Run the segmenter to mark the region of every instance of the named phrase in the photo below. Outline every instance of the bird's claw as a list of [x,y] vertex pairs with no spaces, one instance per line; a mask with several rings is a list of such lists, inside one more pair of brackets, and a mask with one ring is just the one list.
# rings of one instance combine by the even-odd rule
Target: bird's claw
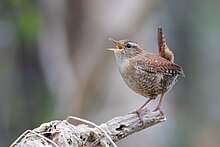
[[137,114],[137,115],[140,120],[141,124],[142,127],[144,124],[143,118],[141,116],[142,109],[138,109],[132,112],[127,113],[130,114]]
[[164,113],[159,107],[157,107],[152,111],[154,112],[159,111],[160,112],[160,116],[161,114],[163,117]]

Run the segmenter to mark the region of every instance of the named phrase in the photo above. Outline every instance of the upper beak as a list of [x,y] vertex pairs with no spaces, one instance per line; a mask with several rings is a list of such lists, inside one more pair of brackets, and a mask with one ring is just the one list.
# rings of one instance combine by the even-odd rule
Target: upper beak
[[111,38],[107,38],[110,40],[114,42],[116,46],[116,49],[111,48],[107,50],[113,50],[122,49],[123,47],[120,42],[115,40]]

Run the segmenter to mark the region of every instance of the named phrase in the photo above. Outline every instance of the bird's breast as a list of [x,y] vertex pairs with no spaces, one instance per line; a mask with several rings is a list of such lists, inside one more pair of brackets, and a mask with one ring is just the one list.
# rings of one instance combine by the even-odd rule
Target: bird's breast
[[145,89],[148,89],[147,85],[150,85],[149,75],[143,73],[139,70],[138,69],[132,62],[124,62],[119,68],[121,75],[123,79],[128,86],[130,88],[135,92],[142,95],[146,97],[149,96],[148,91]]

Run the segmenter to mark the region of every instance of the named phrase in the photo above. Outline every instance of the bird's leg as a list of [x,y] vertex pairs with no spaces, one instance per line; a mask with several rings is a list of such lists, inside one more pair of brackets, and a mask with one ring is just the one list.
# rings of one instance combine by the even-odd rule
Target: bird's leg
[[153,99],[151,98],[150,98],[137,110],[135,111],[141,110]]
[[153,98],[149,98],[140,108],[134,111],[129,113],[130,114],[134,114],[135,112],[138,116],[142,124],[144,123],[142,118],[141,115],[141,111],[152,99]]
[[164,114],[160,108],[161,106],[164,95],[164,93],[162,93],[158,104],[157,107],[152,111],[158,111],[159,110],[162,115]]
[[134,111],[129,113],[130,114],[137,113],[139,116],[141,111],[152,99],[153,98],[149,98],[141,107]]

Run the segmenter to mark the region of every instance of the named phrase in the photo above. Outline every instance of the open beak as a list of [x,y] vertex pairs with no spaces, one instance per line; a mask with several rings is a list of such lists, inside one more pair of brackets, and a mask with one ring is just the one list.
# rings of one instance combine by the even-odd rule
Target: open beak
[[123,47],[120,42],[115,40],[111,38],[107,38],[110,40],[114,42],[116,46],[116,48],[111,48],[107,49],[110,50],[114,51],[123,49]]

